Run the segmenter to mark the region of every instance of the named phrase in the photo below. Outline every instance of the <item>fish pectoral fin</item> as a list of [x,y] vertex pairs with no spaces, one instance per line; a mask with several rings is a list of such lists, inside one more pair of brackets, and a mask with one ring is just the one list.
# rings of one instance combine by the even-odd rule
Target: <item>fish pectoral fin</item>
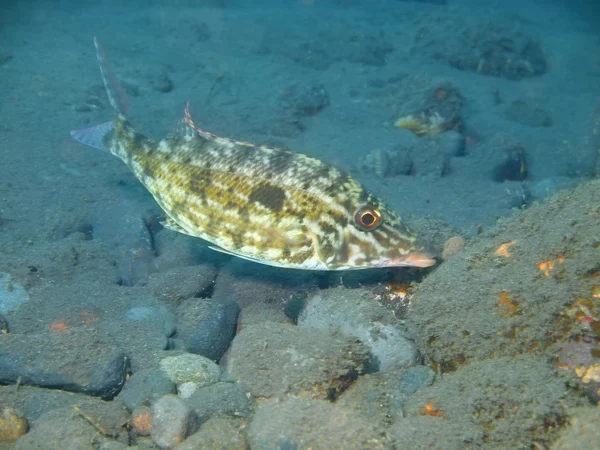
[[165,220],[160,222],[163,227],[172,231],[175,231],[186,235],[190,235],[191,236],[192,235],[175,222],[172,218],[168,217]]

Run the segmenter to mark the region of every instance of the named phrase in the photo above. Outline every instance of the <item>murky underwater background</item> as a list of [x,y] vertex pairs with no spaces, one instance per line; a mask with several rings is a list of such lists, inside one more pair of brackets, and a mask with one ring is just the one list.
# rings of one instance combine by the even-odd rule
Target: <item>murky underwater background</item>
[[[600,7],[593,2],[525,1],[182,0],[168,1],[4,1],[0,6],[0,449],[205,449],[329,449],[600,448],[600,268]],[[197,125],[217,135],[290,149],[319,158],[350,173],[397,210],[439,261],[430,269],[393,269],[330,273],[277,269],[216,253],[199,240],[162,228],[163,212],[126,166],[114,156],[82,146],[68,132],[112,119],[113,113],[101,82],[92,37],[99,37],[127,96],[131,120],[139,131],[157,139],[179,130],[187,100]]]

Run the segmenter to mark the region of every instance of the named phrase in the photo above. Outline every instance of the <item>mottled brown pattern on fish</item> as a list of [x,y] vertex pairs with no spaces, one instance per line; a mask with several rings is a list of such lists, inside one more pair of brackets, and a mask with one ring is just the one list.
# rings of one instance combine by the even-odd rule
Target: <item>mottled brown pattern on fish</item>
[[[159,204],[182,232],[205,239],[230,251],[241,253],[255,259],[277,260],[280,266],[326,265],[331,268],[346,265],[353,254],[355,259],[351,264],[364,263],[381,257],[386,251],[381,245],[390,246],[389,257],[407,254],[413,247],[414,238],[401,222],[399,217],[347,175],[319,161],[301,154],[222,139],[208,139],[196,133],[155,143],[134,132],[125,120],[117,120],[112,147],[153,195]],[[358,205],[368,204],[383,211],[386,220],[383,226],[371,232],[348,232]],[[377,246],[372,246],[375,239],[379,241]]]

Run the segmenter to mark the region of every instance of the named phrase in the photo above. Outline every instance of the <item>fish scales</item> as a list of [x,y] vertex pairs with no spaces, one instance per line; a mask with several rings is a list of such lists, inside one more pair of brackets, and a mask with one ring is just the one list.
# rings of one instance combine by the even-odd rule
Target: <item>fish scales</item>
[[[127,148],[125,161],[169,216],[187,232],[236,251],[254,251],[260,254],[276,250],[282,259],[300,265],[312,255],[310,233],[318,234],[323,240],[320,250],[321,258],[331,258],[335,252],[334,242],[340,238],[339,228],[346,226],[351,212],[339,206],[343,200],[338,186],[347,185],[349,192],[362,193],[347,175],[314,159],[287,151],[265,148],[254,148],[234,143],[223,146],[200,137],[165,140],[156,145],[136,146],[131,128],[124,122],[118,129],[117,141],[123,142]],[[275,223],[281,227],[264,234]]]
[[416,247],[415,237],[396,213],[347,174],[314,158],[294,152],[217,137],[196,127],[186,109],[186,134],[155,142],[136,132],[120,110],[121,102],[114,98],[119,89],[109,86],[114,78],[106,76],[110,73],[107,63],[98,55],[109,98],[117,113],[115,121],[95,129],[73,131],[72,135],[83,143],[108,150],[123,160],[152,195],[168,217],[166,224],[168,228],[209,241],[218,250],[261,263],[289,268],[332,270],[401,266],[428,266],[435,262]]

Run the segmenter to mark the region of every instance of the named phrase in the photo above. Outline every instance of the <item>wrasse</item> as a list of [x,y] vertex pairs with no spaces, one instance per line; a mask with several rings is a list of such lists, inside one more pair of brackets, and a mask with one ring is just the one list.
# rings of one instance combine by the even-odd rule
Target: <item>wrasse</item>
[[259,263],[280,267],[313,270],[344,270],[407,266],[428,267],[436,262],[416,245],[415,236],[401,220],[398,214],[348,175],[318,160],[299,153],[219,137],[197,127],[190,116],[188,105],[185,110],[185,130],[181,135],[156,142],[135,131],[125,116],[124,96],[118,82],[112,73],[100,44],[95,37],[94,42],[103,80],[110,103],[115,112],[115,120],[90,128],[71,131],[71,137],[84,144],[107,151],[121,158],[151,194],[167,216],[164,225],[169,229],[208,241],[212,249]]

